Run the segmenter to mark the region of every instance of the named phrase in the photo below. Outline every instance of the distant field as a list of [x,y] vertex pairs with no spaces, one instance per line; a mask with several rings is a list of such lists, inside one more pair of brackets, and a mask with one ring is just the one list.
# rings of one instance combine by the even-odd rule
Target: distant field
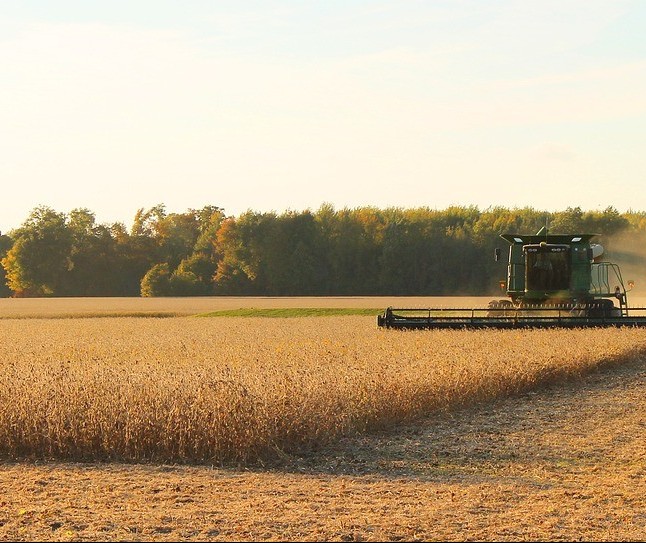
[[[485,308],[490,300],[500,298],[491,296],[471,297],[359,297],[348,296],[316,297],[217,297],[206,297],[123,298],[115,297],[77,298],[0,298],[0,318],[27,318],[125,316],[141,316],[162,317],[185,316],[224,311],[253,309],[322,308],[333,309],[375,309],[375,314],[389,306],[404,308],[448,307],[465,308]],[[633,298],[629,299],[631,307],[646,306],[646,298]]]
[[245,308],[221,310],[198,314],[199,317],[257,317],[280,318],[314,317],[329,316],[348,316],[352,315],[359,316],[374,316],[383,310],[371,308],[315,307],[311,308],[305,307],[285,308],[277,307],[275,308]]
[[134,316],[153,316],[160,317],[185,316],[212,312],[245,309],[312,308],[342,308],[375,309],[375,313],[389,306],[410,307],[485,307],[492,297],[325,297],[214,297],[119,298],[115,297],[75,298],[26,298],[22,299],[0,298],[0,318],[51,317]]

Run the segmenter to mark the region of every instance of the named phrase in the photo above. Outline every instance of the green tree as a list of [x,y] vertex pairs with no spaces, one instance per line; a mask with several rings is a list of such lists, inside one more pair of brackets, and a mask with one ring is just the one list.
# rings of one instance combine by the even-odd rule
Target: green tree
[[[11,248],[13,244],[13,240],[8,236],[0,233],[0,262],[5,258],[8,252]],[[7,283],[6,273],[4,267],[0,266],[0,297],[6,297],[11,296],[12,292]]]
[[581,207],[569,207],[564,211],[558,212],[554,214],[549,225],[549,233],[556,234],[564,234],[587,233],[586,222]]
[[622,233],[630,227],[630,221],[619,213],[618,210],[611,206],[609,206],[602,212],[598,218],[598,230],[602,235],[610,237]]
[[177,253],[182,258],[176,270],[178,274],[193,274],[205,288],[197,287],[203,294],[213,291],[213,283],[220,255],[217,245],[217,233],[223,221],[226,217],[223,210],[216,206],[209,205],[198,210],[192,209],[184,216],[184,224],[188,227],[183,229],[185,244],[183,250]]
[[56,212],[47,206],[41,206],[34,209],[22,226],[12,233],[15,242],[1,262],[6,272],[7,284],[16,296],[40,296],[59,295],[64,292],[65,275],[69,272],[71,262],[70,257],[72,246],[72,237],[67,227],[65,214]]
[[204,284],[195,274],[180,267],[171,274],[169,284],[170,290],[170,294],[174,296],[196,296],[203,295],[208,293],[207,288]]
[[318,262],[322,293],[343,295],[358,294],[363,295],[378,293],[379,259],[383,237],[384,223],[383,213],[377,209],[369,207],[353,209],[345,208],[338,211],[328,204],[320,208],[314,216],[320,233]]
[[62,294],[81,296],[101,296],[118,295],[119,274],[122,270],[116,252],[116,242],[113,236],[113,229],[105,225],[97,225],[94,214],[85,208],[72,210],[69,214],[67,225],[72,238],[69,269],[65,277],[65,285]]
[[153,238],[144,234],[133,235],[129,233],[124,224],[120,223],[115,223],[109,227],[111,237],[114,242],[114,260],[113,267],[114,271],[111,283],[113,295],[122,296],[139,296],[141,289],[141,280],[146,273],[157,260],[157,246]]
[[132,237],[139,241],[134,245],[144,244],[150,262],[165,262],[169,266],[171,289],[174,293],[191,294],[205,294],[213,291],[213,282],[220,256],[217,247],[217,233],[225,216],[223,210],[216,206],[209,205],[199,209],[190,209],[184,213],[167,213],[164,204],[159,204],[147,210],[138,209],[133,224]]
[[248,212],[237,218],[231,217],[224,220],[216,234],[216,244],[218,253],[220,257],[214,278],[215,283],[214,287],[216,292],[220,294],[242,295],[252,293],[257,273],[257,263],[252,261],[252,240],[250,234],[253,229],[251,225],[255,220],[255,214]]
[[171,294],[170,273],[168,263],[160,263],[154,265],[144,276],[141,281],[141,297],[152,297],[167,296]]
[[160,203],[147,210],[143,208],[138,209],[133,220],[131,235],[136,236],[154,237],[156,232],[156,224],[166,216],[166,212],[165,205]]

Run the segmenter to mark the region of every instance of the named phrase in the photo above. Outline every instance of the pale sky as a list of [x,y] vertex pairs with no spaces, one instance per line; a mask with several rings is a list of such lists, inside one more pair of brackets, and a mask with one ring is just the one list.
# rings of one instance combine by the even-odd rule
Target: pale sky
[[84,0],[0,0],[0,232],[19,226],[35,206],[46,205],[64,213],[80,207],[91,209],[100,223],[123,222],[130,228],[136,210],[164,203],[170,213],[216,204],[232,215],[253,211],[317,210],[324,202],[339,208],[364,206],[391,207],[506,206],[556,211],[571,207],[646,211],[646,0],[569,0],[324,1],[112,0],[103,3]]

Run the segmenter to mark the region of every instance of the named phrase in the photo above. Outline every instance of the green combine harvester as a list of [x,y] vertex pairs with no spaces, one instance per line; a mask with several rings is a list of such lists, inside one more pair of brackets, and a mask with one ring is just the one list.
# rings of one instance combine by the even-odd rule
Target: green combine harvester
[[[484,308],[388,308],[376,318],[379,327],[404,329],[483,328],[523,328],[637,326],[646,326],[646,308],[628,307],[627,292],[635,285],[631,280],[625,285],[618,265],[604,260],[604,251],[601,245],[591,241],[597,234],[552,235],[543,227],[536,235],[504,234],[500,236],[510,244],[506,283],[501,281],[501,288],[506,289],[507,299],[493,300]],[[496,248],[495,259],[500,260],[501,250]]]

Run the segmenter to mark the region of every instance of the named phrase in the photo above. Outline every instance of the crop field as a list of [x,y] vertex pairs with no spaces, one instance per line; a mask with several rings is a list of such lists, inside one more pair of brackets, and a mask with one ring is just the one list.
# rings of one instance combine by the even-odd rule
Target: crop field
[[[0,479],[6,492],[0,499],[0,538],[7,540],[460,540],[576,539],[641,540],[646,533],[646,394],[646,336],[641,329],[490,331],[393,331],[377,329],[374,315],[394,300],[369,298],[287,299],[118,299],[0,300]],[[486,304],[483,300],[397,299],[396,303],[407,306]],[[281,310],[315,307],[329,311],[285,313]],[[273,310],[262,317],[238,309]],[[236,310],[235,316],[196,316]]]
[[455,305],[462,307],[486,307],[490,297],[343,297],[239,297],[219,296],[213,297],[119,298],[115,297],[78,298],[0,298],[0,318],[54,318],[114,316],[163,317],[184,316],[221,311],[247,309],[330,308],[353,308],[374,309],[376,314],[395,302],[400,306],[425,307],[431,305],[439,307],[449,307]]

